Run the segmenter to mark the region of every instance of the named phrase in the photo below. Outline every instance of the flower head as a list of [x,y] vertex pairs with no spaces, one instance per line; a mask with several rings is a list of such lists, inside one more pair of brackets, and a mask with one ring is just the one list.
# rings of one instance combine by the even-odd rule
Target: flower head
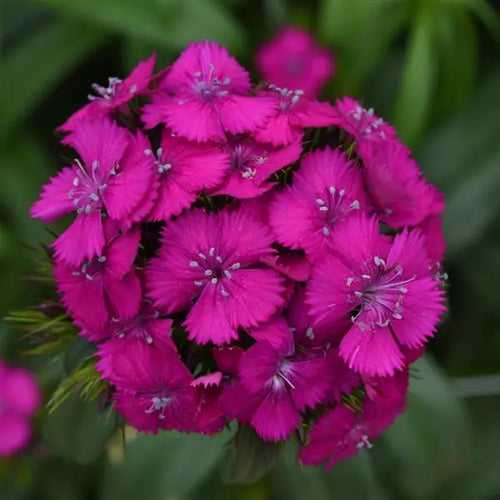
[[267,81],[281,87],[302,89],[307,97],[314,97],[318,95],[322,87],[334,72],[334,57],[330,51],[319,46],[309,33],[291,26],[283,29],[270,41],[261,46],[256,55],[256,65],[263,78]]
[[145,120],[150,126],[161,121],[177,134],[190,140],[201,142],[209,140],[224,140],[227,132],[234,134],[254,131],[257,127],[262,126],[274,109],[275,103],[272,99],[250,96],[250,82],[248,73],[225,49],[213,42],[204,41],[191,44],[172,65],[160,85],[160,92],[150,105],[145,107]]
[[91,118],[104,118],[137,96],[143,94],[147,89],[151,80],[156,60],[156,56],[154,54],[147,59],[141,62],[137,65],[126,79],[122,80],[115,77],[109,77],[107,86],[97,84],[97,83],[92,84],[92,89],[93,93],[88,96],[90,102],[72,115],[64,124],[59,127],[59,130],[63,132],[71,132],[76,129],[81,121]]
[[0,456],[9,456],[19,451],[27,445],[31,436],[31,430],[30,419],[39,406],[41,397],[39,390],[33,378],[30,373],[23,369],[17,368],[11,368],[0,361]]
[[413,349],[422,346],[434,333],[440,317],[444,310],[442,291],[431,275],[423,237],[419,231],[404,232],[396,236],[392,242],[387,237],[380,234],[377,219],[359,215],[345,224],[334,240],[337,254],[328,256],[317,265],[309,285],[307,301],[311,307],[311,313],[317,321],[332,322],[344,321],[350,317],[351,325],[341,340],[339,352],[350,368],[364,375],[391,375],[404,367],[404,358],[400,345]]
[[263,98],[270,99],[275,103],[275,110],[263,126],[256,130],[253,135],[257,141],[271,144],[275,146],[281,146],[289,144],[299,139],[302,135],[304,128],[311,127],[326,127],[334,124],[335,110],[328,102],[322,102],[306,97],[302,89],[291,89],[271,84],[265,89],[257,94]]
[[157,306],[170,313],[188,309],[194,301],[185,323],[191,339],[202,344],[212,341],[217,344],[222,344],[238,337],[237,327],[252,327],[268,319],[284,303],[282,279],[273,271],[260,264],[261,257],[272,253],[271,244],[272,240],[267,228],[252,218],[250,212],[239,210],[234,211],[224,210],[216,214],[206,214],[199,210],[194,210],[169,223],[163,234],[163,244],[157,257],[152,260],[147,273],[150,295]]
[[170,430],[188,431],[192,429],[195,406],[195,397],[192,385],[192,375],[173,350],[160,348],[154,349],[143,343],[136,343],[134,350],[118,351],[112,358],[112,370],[123,383],[118,384],[114,396],[114,405],[117,411],[122,414],[126,421],[142,432],[156,433],[159,429]]
[[82,122],[64,141],[79,153],[81,159],[75,159],[73,166],[65,168],[44,187],[40,199],[31,207],[31,215],[47,223],[55,220],[71,212],[76,213],[76,218],[53,244],[57,258],[71,265],[78,265],[85,259],[91,259],[100,254],[105,244],[103,221],[105,217],[120,222],[126,227],[138,219],[136,209],[141,208],[146,201],[154,198],[152,160],[142,153],[149,141],[140,133],[135,137],[106,118],[99,120]]
[[115,318],[128,319],[137,314],[140,305],[141,295],[141,287],[139,279],[133,268],[133,263],[136,256],[140,237],[140,233],[136,228],[122,235],[110,236],[100,255],[84,261],[77,265],[69,265],[62,261],[55,262],[54,273],[58,289],[63,303],[72,316],[82,327],[91,331],[101,331],[105,324]]
[[301,162],[301,166],[295,175],[292,185],[276,196],[270,207],[270,223],[280,243],[294,249],[304,249],[310,258],[315,259],[333,250],[332,238],[334,234],[343,223],[359,211],[367,208],[366,197],[363,187],[361,173],[345,156],[340,150],[325,149],[308,154]]
[[259,196],[273,187],[275,185],[266,181],[273,173],[295,162],[302,152],[301,141],[298,140],[284,147],[274,147],[259,143],[247,136],[237,136],[230,139],[225,147],[230,159],[230,169],[224,181],[212,194],[225,194],[241,199],[251,198]]
[[216,145],[211,143],[194,143],[175,136],[169,130],[164,130],[160,148],[153,152],[150,148],[145,150],[144,154],[154,157],[155,170],[159,185],[157,198],[152,209],[147,218],[154,221],[161,220],[167,220],[174,215],[178,215],[185,209],[190,207],[202,190],[211,189],[220,184],[229,167],[229,155]]
[[362,449],[369,449],[373,448],[373,442],[396,418],[404,410],[408,381],[408,372],[403,372],[394,377],[383,379],[378,388],[379,392],[373,399],[365,398],[362,412],[358,413],[351,409],[340,404],[323,415],[314,425],[310,434],[309,443],[300,451],[300,460],[307,465],[318,465],[324,463],[326,468],[330,469],[338,462],[356,455]]

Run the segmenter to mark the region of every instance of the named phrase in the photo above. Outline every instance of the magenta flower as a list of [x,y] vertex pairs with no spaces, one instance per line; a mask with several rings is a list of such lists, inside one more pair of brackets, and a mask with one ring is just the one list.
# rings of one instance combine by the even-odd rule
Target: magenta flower
[[100,254],[105,244],[103,217],[107,216],[126,225],[130,225],[137,217],[134,211],[143,206],[145,197],[154,197],[152,159],[143,154],[148,141],[140,132],[135,139],[125,130],[106,119],[96,121],[87,121],[80,123],[73,133],[66,138],[65,142],[70,145],[79,153],[81,160],[76,159],[73,166],[65,168],[44,186],[40,199],[31,207],[31,215],[47,223],[55,220],[71,212],[75,212],[77,216],[69,228],[65,230],[53,244],[57,258],[73,266],[78,265],[85,259],[90,260]]
[[401,346],[413,349],[420,347],[433,335],[440,317],[445,310],[443,292],[430,273],[424,238],[419,231],[404,231],[391,242],[387,237],[380,234],[377,220],[361,214],[350,219],[335,236],[333,242],[336,253],[325,257],[315,268],[309,284],[307,301],[311,308],[311,313],[317,322],[336,323],[351,319],[351,325],[341,340],[339,352],[351,369],[368,376],[378,376],[393,375],[395,371],[403,369],[405,364]]
[[256,55],[256,65],[263,78],[267,81],[281,87],[302,89],[307,96],[314,97],[318,95],[321,89],[335,71],[334,56],[330,51],[319,46],[309,33],[294,27],[285,27],[272,40],[261,46]]
[[[172,349],[176,353],[176,347],[171,337],[173,320],[162,317],[159,311],[155,310],[147,300],[143,300],[140,310],[136,315],[129,319],[113,318],[101,331],[101,343],[98,350],[98,361],[96,367],[103,377],[117,385],[125,383],[125,381],[119,379],[117,374],[113,370],[113,359],[119,352],[130,353],[131,358],[138,344],[143,344],[152,348]],[[97,340],[94,335],[93,340]]]
[[90,102],[76,112],[62,125],[57,129],[63,132],[71,132],[75,130],[83,120],[98,118],[100,119],[111,115],[111,113],[120,108],[134,98],[144,93],[147,89],[151,80],[156,60],[156,56],[154,54],[147,59],[140,62],[126,79],[122,80],[113,76],[109,78],[107,87],[96,84],[92,84],[92,89],[95,95],[90,94],[88,98]]
[[324,357],[302,357],[295,349],[293,337],[285,320],[281,318],[276,318],[268,323],[252,331],[251,335],[259,340],[243,354],[240,364],[240,376],[242,389],[257,402],[249,423],[263,439],[274,441],[285,439],[298,427],[301,419],[301,412],[307,408],[313,408],[325,399],[330,383],[327,374],[328,369]]
[[190,431],[193,425],[192,421],[195,409],[195,397],[192,385],[192,375],[173,350],[159,348],[153,349],[144,343],[137,343],[133,351],[118,352],[113,356],[111,369],[118,379],[126,382],[117,386],[114,396],[114,406],[127,422],[138,430],[149,433],[156,433],[159,429],[168,430]]
[[383,379],[380,384],[379,391],[374,399],[365,399],[362,413],[356,413],[351,409],[340,404],[320,417],[311,430],[309,443],[300,452],[300,461],[306,465],[318,465],[324,463],[327,469],[331,469],[337,462],[350,458],[358,453],[363,448],[369,449],[373,447],[372,441],[378,437],[382,431],[392,424],[399,414],[404,410],[408,381],[408,372],[403,372],[395,377]]
[[133,263],[136,256],[140,237],[140,232],[137,228],[122,235],[110,236],[100,255],[84,261],[78,265],[69,265],[62,261],[55,262],[54,273],[58,289],[64,305],[79,325],[90,331],[101,331],[105,324],[116,318],[126,319],[134,317],[138,312],[141,299],[141,287],[139,279],[133,268]]
[[373,145],[365,151],[361,147],[360,154],[363,160],[363,166],[362,170],[366,189],[376,213],[382,221],[395,228],[418,224],[431,214],[437,197],[436,189],[425,180],[417,164],[409,155],[408,149],[396,141],[387,141]]
[[216,195],[221,194],[229,195],[239,199],[253,198],[259,196],[273,187],[274,183],[266,182],[271,175],[281,169],[294,163],[300,156],[302,149],[300,139],[284,147],[277,148],[255,142],[251,137],[241,136],[230,138],[225,148],[230,158],[230,169],[224,181],[212,194]]
[[23,449],[29,442],[31,435],[31,427],[30,420],[40,404],[41,396],[36,383],[31,374],[27,370],[16,368],[11,368],[0,361],[0,456],[9,456]]
[[275,111],[263,125],[253,135],[257,141],[271,144],[275,146],[284,146],[298,140],[302,137],[304,128],[311,127],[325,127],[333,125],[335,121],[335,109],[327,102],[322,102],[306,97],[302,89],[294,89],[282,88],[270,83],[267,89],[257,94],[263,98],[272,98],[275,103]]
[[350,134],[359,145],[373,142],[397,140],[396,132],[393,127],[375,114],[372,108],[368,109],[363,108],[359,102],[350,97],[345,97],[336,101],[335,110],[335,117],[332,122]]
[[216,145],[208,143],[194,143],[175,136],[166,129],[162,136],[161,147],[153,153],[151,149],[144,150],[146,155],[154,156],[156,174],[159,182],[158,197],[151,212],[148,216],[148,220],[167,220],[174,215],[178,215],[195,201],[199,193],[205,189],[211,189],[220,184],[229,167],[229,156]]
[[292,185],[276,196],[270,207],[269,216],[270,224],[280,243],[293,249],[304,249],[307,255],[313,260],[333,250],[333,236],[343,223],[360,210],[367,208],[366,197],[363,189],[361,173],[344,155],[340,150],[333,150],[327,149],[310,153],[302,160],[300,169],[295,174]]
[[209,140],[224,140],[227,132],[234,134],[250,132],[261,126],[274,110],[276,104],[273,99],[250,96],[250,82],[248,72],[222,47],[213,42],[204,41],[191,44],[171,66],[160,84],[160,94],[151,104],[145,107],[145,121],[149,126],[161,120],[177,134],[190,140],[201,142]]
[[197,209],[181,216],[167,225],[163,234],[163,242],[158,256],[152,260],[147,272],[150,296],[154,299],[155,305],[168,313],[186,310],[195,302],[187,316],[185,323],[190,339],[202,344],[213,342],[218,345],[238,338],[237,327],[253,327],[266,320],[284,303],[282,278],[272,270],[260,264],[261,257],[272,254],[272,239],[266,227],[253,219],[248,211],[225,211],[209,215]]

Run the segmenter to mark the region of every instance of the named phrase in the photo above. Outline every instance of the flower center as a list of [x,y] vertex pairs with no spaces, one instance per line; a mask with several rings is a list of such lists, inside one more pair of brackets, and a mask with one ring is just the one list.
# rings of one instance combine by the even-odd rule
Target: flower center
[[146,414],[151,414],[158,413],[158,418],[162,421],[165,417],[165,412],[166,408],[170,405],[173,400],[173,397],[165,395],[156,395],[151,397],[151,404],[145,411]]
[[[102,196],[107,187],[107,179],[109,176],[103,175],[98,159],[93,161],[89,172],[88,167],[84,167],[78,159],[75,159],[75,176],[73,180],[73,186],[68,193],[68,197],[73,203],[75,209],[78,214],[82,213],[89,214],[96,210],[100,210],[104,207]],[[112,170],[109,175],[116,175],[116,169],[119,166],[115,166]]]
[[104,272],[106,260],[107,260],[105,256],[99,256],[86,261],[81,265],[80,270],[72,272],[73,276],[84,276],[87,280],[92,281],[97,278],[102,276]]
[[108,77],[108,86],[106,87],[100,85],[94,82],[91,86],[96,95],[90,94],[87,96],[90,101],[98,100],[96,99],[112,100],[116,93],[118,86],[122,83],[121,79],[114,77]]
[[161,175],[166,173],[172,169],[172,163],[168,161],[163,158],[163,148],[159,147],[154,153],[151,149],[145,149],[143,153],[147,156],[152,156],[154,159],[155,166],[159,175]]
[[384,122],[382,118],[375,118],[373,108],[366,109],[358,105],[356,108],[349,113],[354,120],[358,129],[359,134],[364,136],[377,135],[381,138],[385,140],[385,135],[384,131],[381,127]]
[[209,64],[207,69],[203,71],[197,71],[192,74],[192,90],[195,95],[200,97],[203,101],[211,101],[218,98],[227,96],[229,92],[228,88],[231,83],[231,79],[228,77],[217,77],[215,67],[213,64]]
[[362,330],[372,329],[376,327],[386,327],[394,320],[401,320],[403,316],[403,304],[405,295],[409,291],[405,286],[415,280],[415,276],[402,280],[403,269],[399,264],[388,268],[386,262],[381,257],[375,256],[372,262],[365,263],[365,272],[359,276],[347,278],[346,286],[350,288],[355,284],[357,289],[352,292],[349,300],[360,308],[351,318]]
[[330,186],[323,194],[318,196],[315,200],[316,205],[319,211],[323,216],[324,224],[321,229],[323,235],[326,237],[331,234],[331,228],[342,219],[354,210],[359,210],[360,205],[358,200],[349,201],[347,197],[344,189],[339,189],[334,186]]
[[280,98],[279,108],[283,112],[289,111],[296,106],[304,92],[300,89],[293,89],[282,88],[277,86],[271,83],[268,87],[271,91],[275,92]]
[[237,144],[233,149],[231,155],[231,167],[241,173],[241,177],[245,179],[253,179],[257,173],[257,168],[263,165],[267,161],[267,157],[263,154],[258,154],[250,147],[246,146],[243,144]]
[[230,295],[224,286],[224,281],[232,279],[232,272],[240,269],[241,265],[238,261],[230,264],[218,253],[214,247],[210,247],[207,252],[199,252],[188,264],[191,269],[196,270],[199,274],[198,279],[194,280],[194,284],[198,287],[203,287],[208,284],[216,285],[220,284],[220,292],[225,298]]
[[271,388],[273,392],[278,392],[285,389],[292,390],[296,388],[292,381],[294,376],[295,372],[293,365],[290,361],[283,360],[280,364],[276,373],[270,380]]

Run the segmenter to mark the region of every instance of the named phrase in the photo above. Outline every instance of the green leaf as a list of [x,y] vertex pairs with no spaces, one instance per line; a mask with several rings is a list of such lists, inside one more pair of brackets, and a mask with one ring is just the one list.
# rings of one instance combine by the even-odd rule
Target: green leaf
[[63,12],[91,22],[97,22],[108,28],[127,35],[148,40],[156,44],[177,49],[183,49],[187,43],[202,39],[214,39],[236,50],[244,46],[243,42],[244,34],[243,30],[222,5],[214,0],[155,0],[148,2],[146,6],[136,0],[122,0],[118,2],[114,0],[36,0],[41,4],[51,7]]
[[480,165],[471,175],[465,178],[447,196],[447,208],[445,214],[445,233],[448,246],[448,253],[452,255],[464,250],[470,245],[478,241],[487,228],[495,221],[500,211],[500,198],[497,194],[500,190],[500,151],[488,160],[484,165]]
[[325,42],[333,46],[339,61],[334,83],[341,93],[355,94],[359,92],[361,84],[380,62],[385,55],[388,48],[403,27],[410,14],[410,3],[406,1],[390,0],[367,1],[363,0],[323,0],[320,5],[318,22],[320,38]]
[[453,386],[433,361],[429,358],[423,358],[413,365],[412,371],[417,370],[417,378],[412,378],[411,382],[407,409],[383,436],[395,458],[394,463],[388,467],[391,471],[391,479],[406,494],[401,496],[417,499],[428,499],[449,479],[462,473],[467,463],[467,456],[472,450],[468,415],[463,402],[459,400]]
[[227,453],[224,459],[222,474],[224,480],[228,483],[238,483],[245,484],[252,483],[260,479],[272,469],[276,463],[283,448],[281,443],[265,442],[256,434],[254,430],[247,426],[240,426],[237,432],[228,447]]
[[193,434],[184,434],[173,432],[164,432],[153,436],[140,435],[127,445],[124,461],[110,466],[105,474],[102,498],[109,500],[136,500],[146,495],[148,500],[164,500],[168,498],[180,498],[192,491],[214,468],[224,449],[224,444],[228,438],[228,433],[222,433],[212,437]]
[[403,70],[402,81],[399,95],[396,101],[394,120],[398,132],[407,144],[414,145],[418,142],[427,124],[431,109],[433,93],[436,81],[437,63],[434,39],[434,19],[430,9],[423,9],[416,18],[410,34],[405,64]]
[[95,29],[89,29],[68,21],[60,21],[39,29],[26,40],[9,52],[2,62],[2,91],[0,95],[0,109],[2,109],[2,118],[0,122],[0,136],[4,136],[17,125],[40,100],[45,97],[54,85],[59,80],[88,54],[95,50],[103,38],[100,32]]
[[47,416],[43,430],[43,438],[54,452],[67,459],[83,464],[89,464],[103,453],[106,443],[116,427],[116,416],[109,411],[104,412],[98,410],[97,403],[92,401],[84,401],[76,395],[72,395],[63,402],[54,413]]

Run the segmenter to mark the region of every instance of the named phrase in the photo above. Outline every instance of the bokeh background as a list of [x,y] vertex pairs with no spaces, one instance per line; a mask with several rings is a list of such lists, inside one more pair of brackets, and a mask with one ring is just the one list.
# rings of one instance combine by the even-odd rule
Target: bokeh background
[[[449,277],[449,312],[425,359],[414,369],[408,410],[372,449],[326,473],[318,469],[301,469],[294,463],[293,448],[259,447],[249,436],[240,440],[237,451],[225,445],[228,435],[210,439],[166,433],[153,438],[122,435],[114,418],[97,403],[71,397],[52,414],[42,410],[37,418],[33,443],[21,457],[0,463],[0,499],[89,500],[151,500],[216,499],[239,500],[302,499],[447,500],[499,500],[500,492],[500,5],[484,0],[34,0],[1,0],[0,188],[0,315],[34,304],[45,293],[43,284],[24,279],[35,269],[35,246],[51,237],[42,225],[29,219],[27,211],[44,181],[62,165],[54,128],[85,101],[91,83],[126,74],[138,60],[156,50],[161,64],[169,63],[188,42],[208,37],[224,44],[248,67],[252,67],[255,49],[289,23],[307,29],[336,54],[337,72],[322,97],[353,95],[393,123],[414,152],[427,176],[447,195],[445,227],[448,244],[446,267]],[[81,346],[71,346],[58,356],[24,356],[25,338],[7,323],[0,325],[0,357],[34,369],[47,397],[74,368]]]

